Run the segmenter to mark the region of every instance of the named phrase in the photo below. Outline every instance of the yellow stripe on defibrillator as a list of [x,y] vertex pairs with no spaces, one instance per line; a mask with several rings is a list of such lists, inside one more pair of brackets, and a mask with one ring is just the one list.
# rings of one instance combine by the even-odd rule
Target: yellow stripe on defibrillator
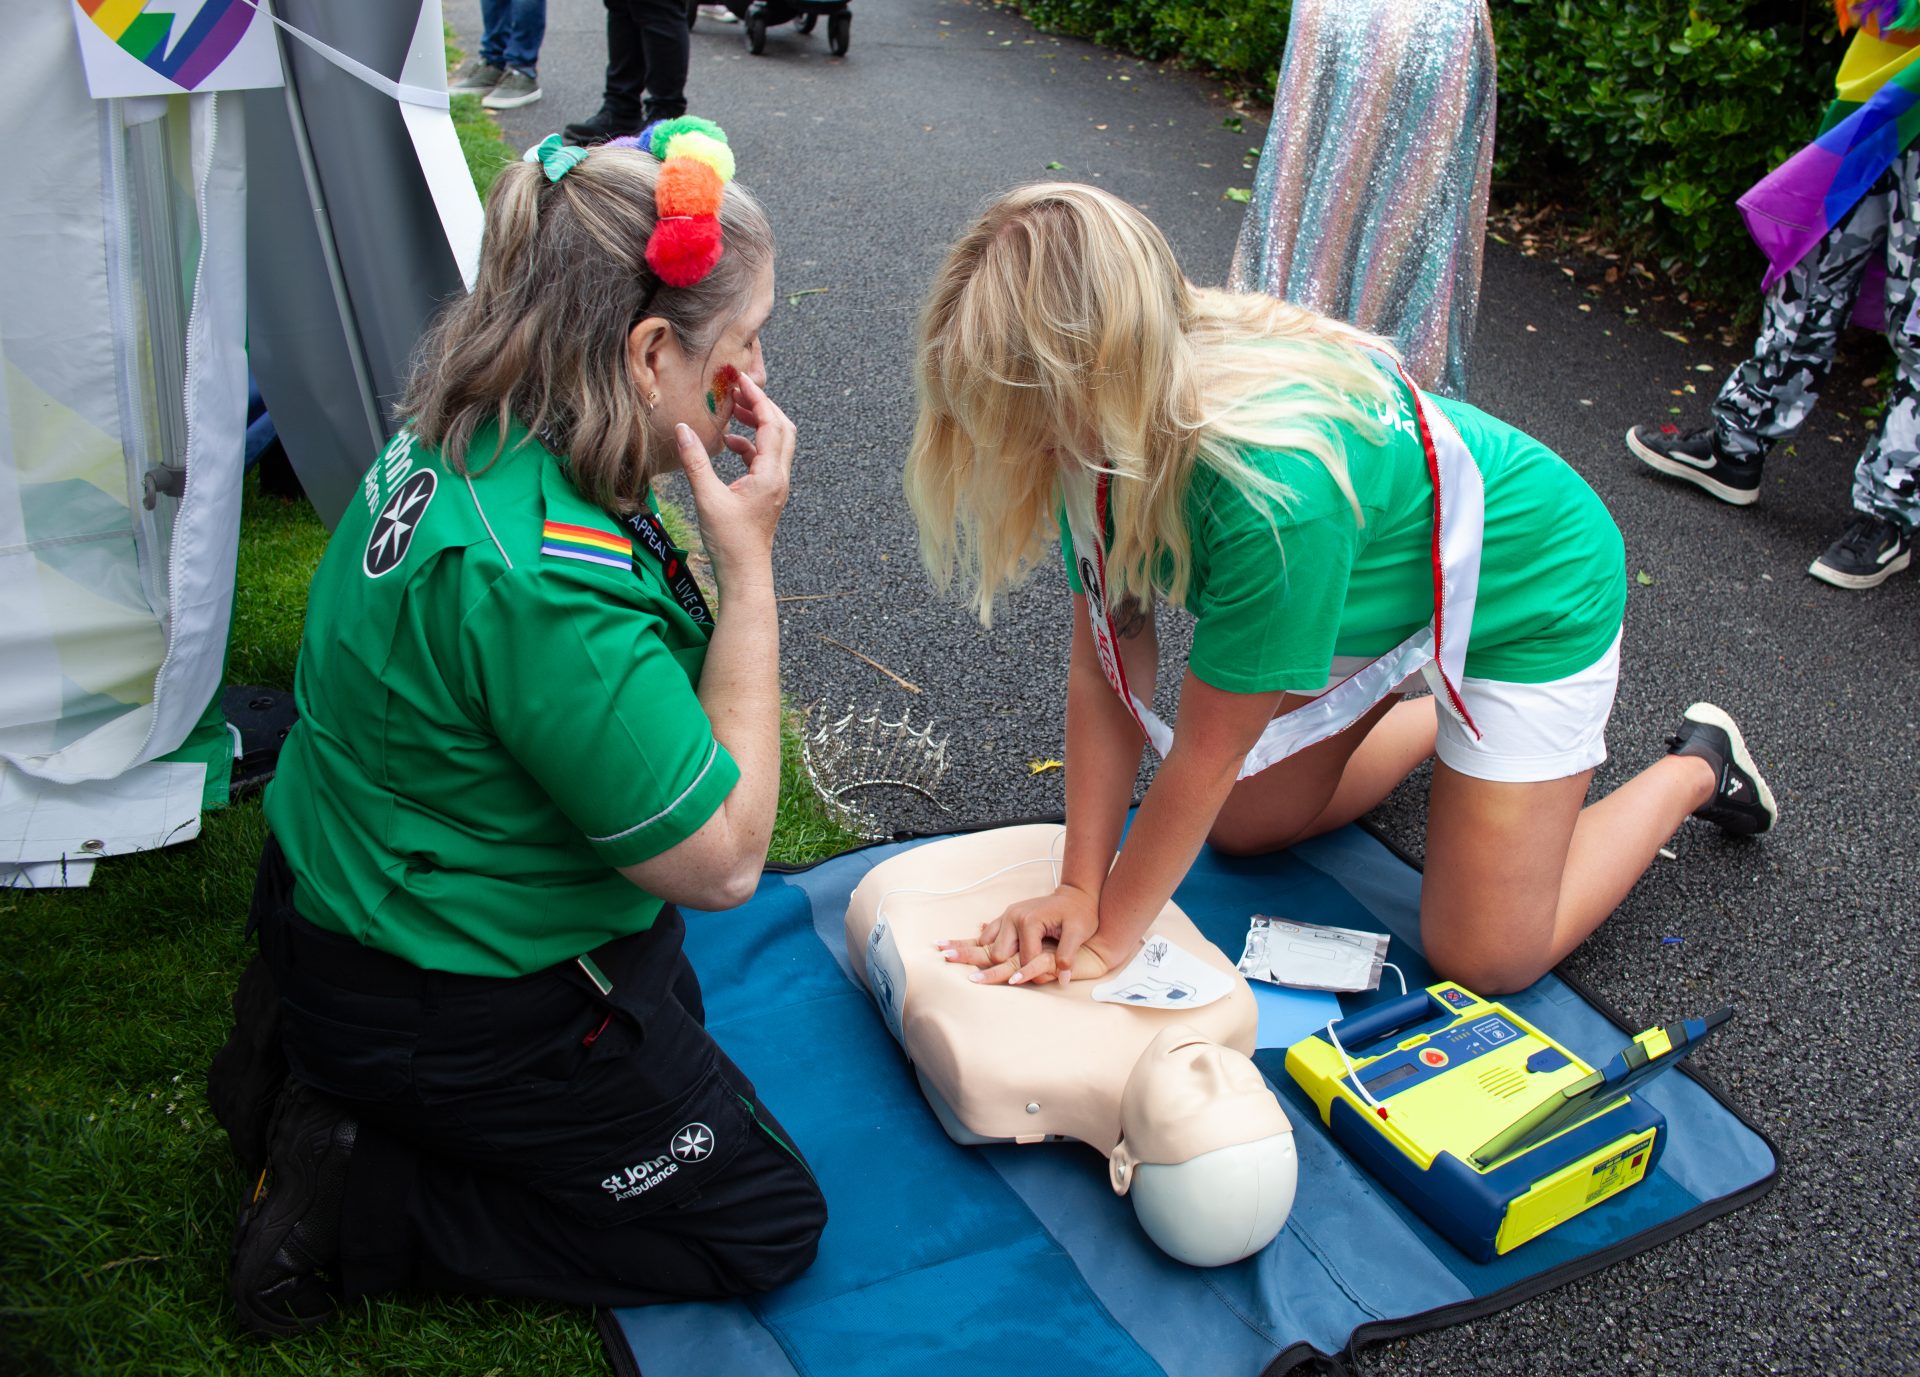
[[1535,1183],[1529,1191],[1509,1202],[1495,1239],[1495,1253],[1504,1254],[1639,1182],[1644,1177],[1657,1134],[1650,1128],[1631,1138],[1610,1142]]

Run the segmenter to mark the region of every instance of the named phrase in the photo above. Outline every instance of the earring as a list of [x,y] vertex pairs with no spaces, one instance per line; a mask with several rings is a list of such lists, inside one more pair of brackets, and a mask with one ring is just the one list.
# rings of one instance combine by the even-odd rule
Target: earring
[[649,393],[643,405],[644,409],[648,415],[652,415],[660,400],[658,390]]

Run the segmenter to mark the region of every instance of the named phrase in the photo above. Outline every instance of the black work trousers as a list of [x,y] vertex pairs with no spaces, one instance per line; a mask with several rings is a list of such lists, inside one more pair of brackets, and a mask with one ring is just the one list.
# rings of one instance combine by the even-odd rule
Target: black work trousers
[[688,110],[685,92],[690,60],[690,34],[685,0],[606,0],[608,58],[603,106],[614,118],[617,127],[639,129],[644,123],[681,116]]
[[361,1123],[347,1179],[338,1280],[349,1297],[403,1289],[539,1297],[578,1304],[625,1305],[734,1296],[770,1289],[799,1275],[812,1261],[827,1212],[813,1176],[790,1139],[704,1028],[700,988],[681,947],[685,924],[671,905],[648,931],[608,943],[590,955],[613,988],[606,993],[574,962],[511,980],[430,972],[317,927],[293,911],[286,862],[270,840],[254,902],[263,955],[278,990],[282,1043],[292,1075],[343,1102]]

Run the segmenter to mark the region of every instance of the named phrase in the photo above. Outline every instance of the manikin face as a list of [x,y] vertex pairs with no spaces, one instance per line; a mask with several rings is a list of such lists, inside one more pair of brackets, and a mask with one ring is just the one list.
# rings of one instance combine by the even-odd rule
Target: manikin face
[[767,378],[760,337],[774,304],[774,276],[770,265],[758,276],[742,310],[724,326],[708,354],[697,358],[684,351],[673,331],[656,318],[641,321],[630,338],[630,356],[635,379],[644,395],[657,390],[659,398],[648,421],[657,453],[672,454],[675,424],[687,424],[710,453],[717,452],[734,410],[732,388],[742,375],[764,388]]

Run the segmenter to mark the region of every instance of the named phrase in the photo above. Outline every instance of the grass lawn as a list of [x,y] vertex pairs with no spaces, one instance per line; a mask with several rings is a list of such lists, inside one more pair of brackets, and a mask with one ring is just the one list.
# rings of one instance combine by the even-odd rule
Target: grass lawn
[[[90,889],[0,893],[0,1373],[9,1374],[398,1374],[484,1377],[605,1372],[606,1364],[589,1312],[537,1304],[410,1298],[364,1304],[308,1337],[265,1345],[240,1336],[224,1291],[227,1251],[243,1184],[204,1100],[204,1069],[227,1032],[229,994],[252,948],[240,934],[265,825],[257,797],[208,815],[196,842],[101,863]],[[239,559],[228,682],[291,686],[309,582],[327,535],[309,507],[263,496],[249,479]],[[813,860],[852,844],[796,772],[797,740],[789,730],[774,859]],[[455,98],[455,117],[478,181],[512,157],[473,97]]]

